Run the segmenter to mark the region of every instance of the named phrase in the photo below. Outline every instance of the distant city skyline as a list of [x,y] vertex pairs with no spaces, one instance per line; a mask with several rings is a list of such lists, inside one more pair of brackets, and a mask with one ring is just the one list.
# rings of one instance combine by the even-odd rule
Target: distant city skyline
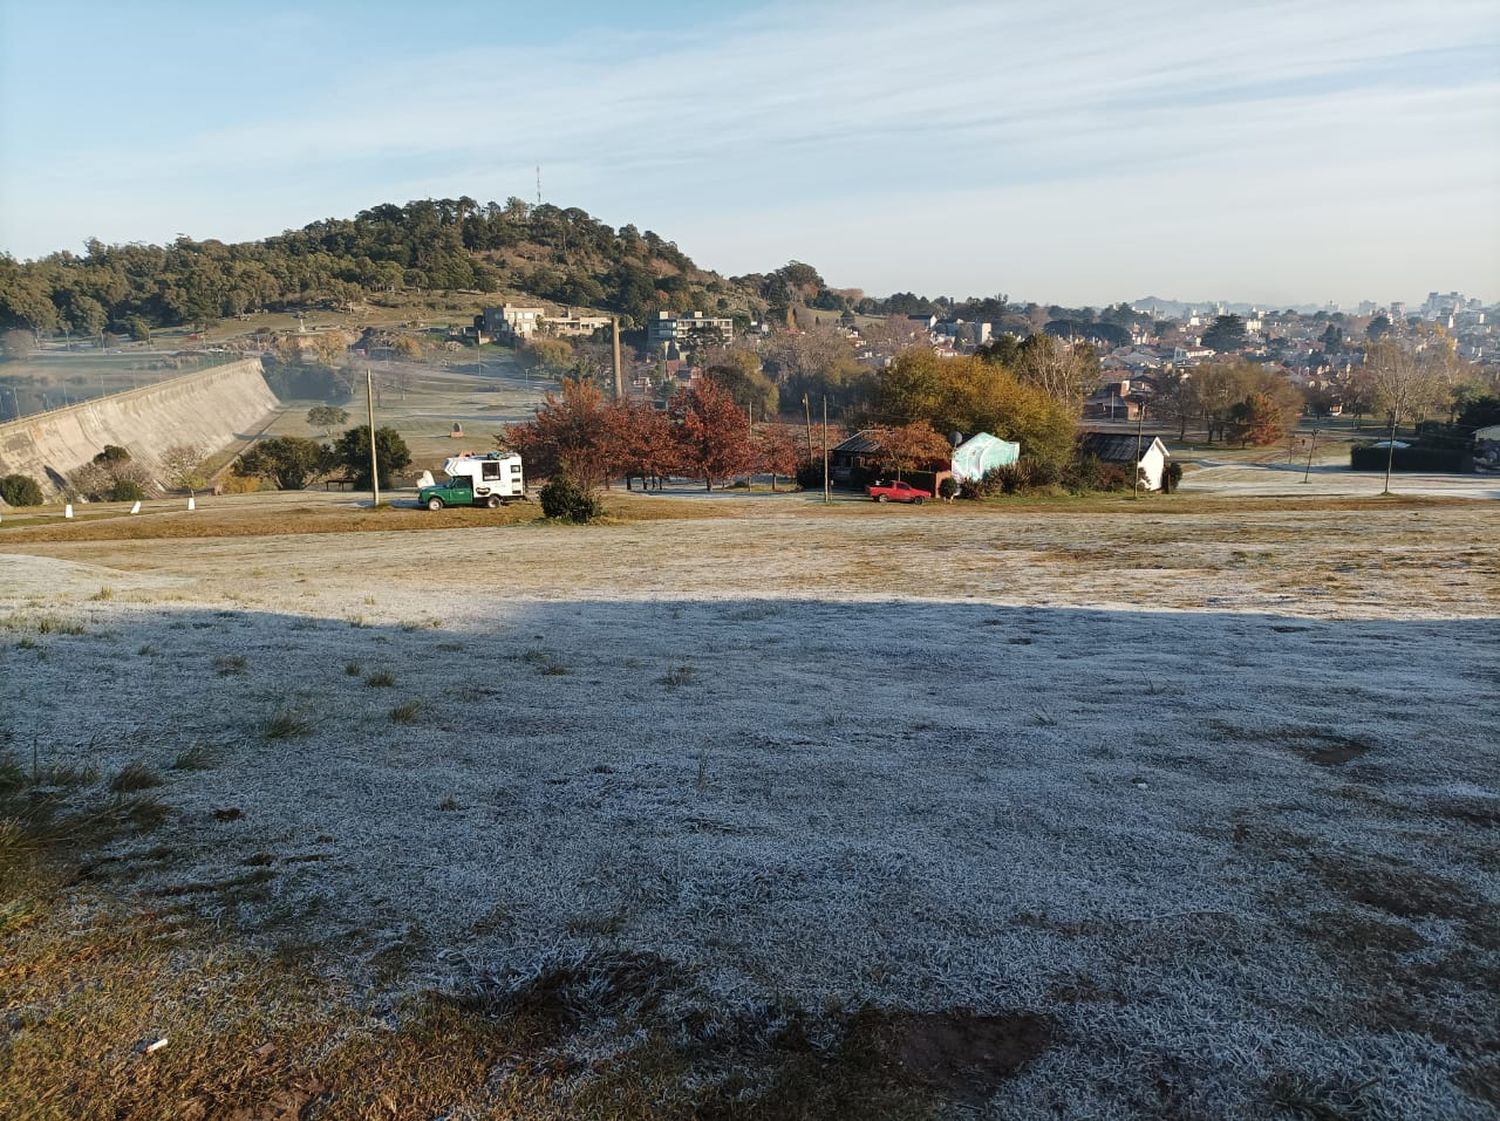
[[535,200],[538,164],[545,200],[662,234],[704,266],[728,274],[768,271],[794,258],[815,265],[832,286],[957,297],[992,294],[1077,306],[1146,298],[1284,306],[1422,301],[1432,289],[1500,299],[1500,6],[1475,0],[1264,3],[1250,7],[1149,0],[1135,5],[891,4],[609,2],[590,0],[551,10],[473,2],[213,5],[0,0],[0,248],[23,258],[82,248],[84,240],[254,239],[383,203],[439,196]]

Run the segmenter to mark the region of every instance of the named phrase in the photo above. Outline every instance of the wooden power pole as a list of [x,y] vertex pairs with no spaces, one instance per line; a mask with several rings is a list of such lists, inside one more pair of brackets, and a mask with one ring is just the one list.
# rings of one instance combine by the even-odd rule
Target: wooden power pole
[[1138,498],[1139,494],[1142,433],[1143,422],[1146,409],[1143,400],[1138,409],[1138,419],[1135,444],[1134,471],[1133,497]]
[[827,398],[824,394],[823,402],[822,446],[823,460],[823,481],[824,503],[827,504],[831,502],[831,487],[829,475],[829,462],[827,412]]
[[367,366],[366,376],[367,380],[367,413],[372,479],[373,507],[378,508],[380,504],[380,499],[374,419],[374,407],[373,384],[371,372]]
[[810,402],[808,394],[804,393],[802,396],[806,421],[807,452],[809,464],[811,466],[814,454],[813,449],[813,439],[810,412]]

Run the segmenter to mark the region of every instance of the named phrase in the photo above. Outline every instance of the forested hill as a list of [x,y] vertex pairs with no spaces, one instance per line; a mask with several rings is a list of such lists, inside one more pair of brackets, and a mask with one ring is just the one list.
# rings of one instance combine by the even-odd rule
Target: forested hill
[[609,309],[636,325],[657,310],[699,309],[724,314],[758,315],[768,304],[763,288],[775,295],[778,274],[729,279],[699,268],[669,240],[627,224],[616,231],[580,209],[528,204],[514,197],[503,205],[462,198],[379,205],[348,219],[329,219],[259,241],[231,244],[182,238],[167,246],[89,242],[83,257],[66,251],[24,264],[0,255],[0,329],[19,327],[94,335],[105,329],[124,331],[136,317],[150,326],[201,324],[255,310],[344,305],[405,291],[456,290],[521,294],[560,304]]

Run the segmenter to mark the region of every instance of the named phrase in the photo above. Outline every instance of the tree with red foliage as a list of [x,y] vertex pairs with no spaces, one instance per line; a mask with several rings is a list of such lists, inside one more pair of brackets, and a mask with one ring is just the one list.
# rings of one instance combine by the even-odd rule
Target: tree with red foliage
[[1285,430],[1285,426],[1281,410],[1268,394],[1255,392],[1230,408],[1227,432],[1230,439],[1238,439],[1242,445],[1268,446],[1280,440]]
[[672,423],[668,414],[646,402],[623,400],[609,405],[606,410],[607,457],[612,467],[612,474],[623,475],[629,490],[632,478],[641,478],[644,487],[654,479],[659,487],[660,479],[673,471],[677,451]]
[[952,446],[946,438],[935,430],[927,420],[919,420],[900,426],[876,428],[871,434],[880,449],[879,456],[883,468],[894,471],[898,478],[905,472],[936,467],[945,468],[952,460]]
[[549,391],[531,421],[507,425],[496,441],[499,447],[521,453],[530,477],[549,477],[564,471],[583,487],[591,489],[607,481],[611,468],[607,413],[600,389],[579,379],[565,379],[561,386],[561,398]]
[[679,390],[672,398],[668,410],[673,420],[678,467],[704,479],[708,490],[712,490],[713,481],[753,470],[755,465],[755,453],[751,442],[746,418],[728,392],[711,381],[705,379],[696,384]]
[[777,476],[794,477],[805,461],[805,450],[802,443],[802,435],[796,426],[777,423],[757,425],[754,434],[754,446],[757,470],[771,474],[772,490],[776,489]]

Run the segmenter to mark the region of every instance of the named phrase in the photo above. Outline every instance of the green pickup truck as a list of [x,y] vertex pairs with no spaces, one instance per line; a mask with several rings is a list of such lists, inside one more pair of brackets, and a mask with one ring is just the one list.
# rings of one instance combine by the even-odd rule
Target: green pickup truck
[[[434,512],[448,506],[472,506],[476,505],[473,487],[468,479],[457,479],[423,488],[419,491],[418,502]],[[503,505],[502,499],[497,495],[492,494],[481,498],[477,504],[494,508]]]

